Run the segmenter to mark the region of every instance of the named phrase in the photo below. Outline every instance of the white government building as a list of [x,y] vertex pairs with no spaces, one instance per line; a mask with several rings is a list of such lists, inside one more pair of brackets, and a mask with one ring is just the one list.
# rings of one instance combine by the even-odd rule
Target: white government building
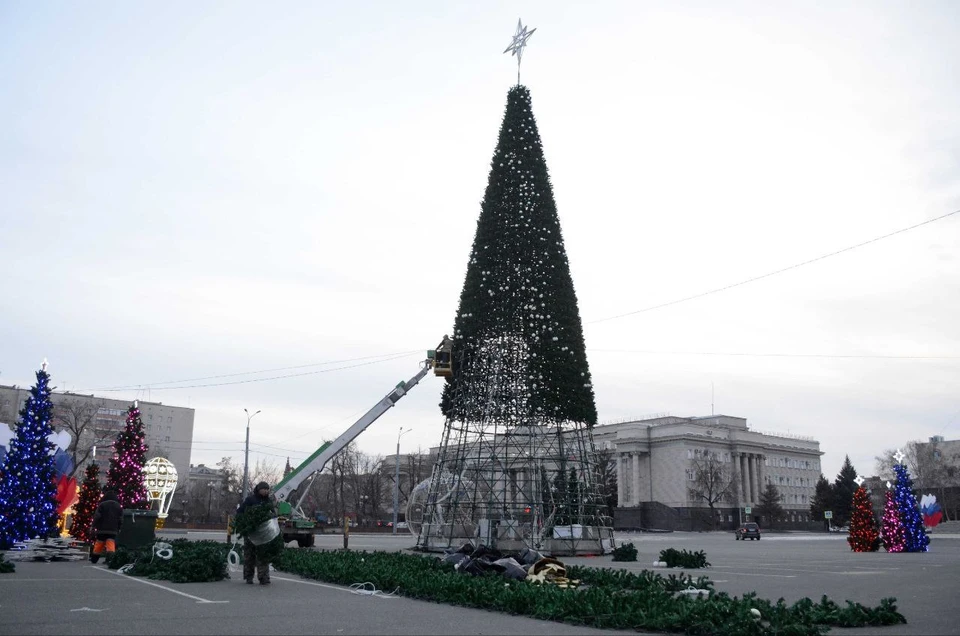
[[807,528],[811,522],[809,508],[820,473],[820,443],[810,437],[779,433],[762,432],[749,429],[745,418],[721,415],[698,417],[658,417],[598,425],[593,430],[595,447],[613,451],[616,459],[618,486],[618,505],[614,517],[615,528],[642,528],[687,530],[705,528],[712,525],[706,503],[693,500],[689,491],[694,479],[693,463],[707,452],[722,461],[728,473],[739,475],[739,491],[734,500],[716,504],[719,527],[728,528],[748,518],[769,527],[769,520],[759,519],[755,509],[766,484],[773,483],[781,494],[784,516],[776,522],[779,528]]

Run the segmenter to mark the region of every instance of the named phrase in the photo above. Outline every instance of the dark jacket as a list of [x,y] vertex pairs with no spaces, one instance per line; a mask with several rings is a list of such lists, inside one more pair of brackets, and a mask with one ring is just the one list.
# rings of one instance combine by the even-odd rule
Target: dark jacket
[[123,507],[112,494],[106,494],[93,515],[92,527],[94,534],[100,534],[112,536],[116,536],[121,528],[123,517]]
[[242,514],[247,508],[264,504],[270,504],[274,516],[277,516],[275,501],[272,496],[260,497],[257,491],[264,487],[269,488],[268,484],[261,482],[256,486],[251,494],[247,496],[237,509],[237,515]]

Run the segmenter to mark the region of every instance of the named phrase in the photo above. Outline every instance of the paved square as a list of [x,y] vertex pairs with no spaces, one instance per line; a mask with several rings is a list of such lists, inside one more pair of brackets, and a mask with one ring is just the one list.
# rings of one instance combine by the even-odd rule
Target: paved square
[[[122,575],[88,563],[27,563],[18,563],[15,575],[0,575],[0,634],[403,634],[579,634],[604,632],[568,625],[394,597],[357,595],[348,589],[277,572],[270,587],[244,585],[237,573],[230,580],[214,583],[175,584]],[[718,590],[739,596],[755,590],[762,598],[792,602],[807,596],[817,601],[824,593],[839,604],[848,599],[874,607],[882,597],[893,596],[909,624],[882,628],[834,629],[832,633],[859,636],[865,634],[960,634],[960,613],[956,599],[960,584],[960,536],[933,536],[929,554],[852,553],[842,534],[767,534],[759,541],[736,542],[731,532],[618,535],[618,542],[632,541],[639,551],[638,563],[613,563],[610,557],[563,559],[569,564],[638,570],[651,569],[662,548],[704,550],[713,567],[689,572],[710,577]],[[350,549],[400,551],[414,545],[411,535],[352,535]],[[317,536],[317,549],[342,549],[341,535]],[[189,533],[189,539],[226,539],[221,533]]]

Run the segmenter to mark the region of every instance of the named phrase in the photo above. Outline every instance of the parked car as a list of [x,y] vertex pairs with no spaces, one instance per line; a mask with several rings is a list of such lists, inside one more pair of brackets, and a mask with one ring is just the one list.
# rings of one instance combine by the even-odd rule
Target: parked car
[[760,540],[761,536],[760,528],[757,523],[743,523],[735,532],[735,540],[742,540],[751,539]]

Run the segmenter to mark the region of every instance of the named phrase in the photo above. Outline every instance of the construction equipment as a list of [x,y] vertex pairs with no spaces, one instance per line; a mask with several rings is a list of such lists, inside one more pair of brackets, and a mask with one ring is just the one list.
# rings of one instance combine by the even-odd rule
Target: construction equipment
[[314,478],[323,470],[327,463],[381,416],[391,408],[426,376],[432,370],[438,375],[447,375],[451,367],[449,339],[445,337],[441,345],[444,349],[445,359],[438,369],[436,350],[427,351],[427,358],[422,362],[420,371],[405,382],[401,382],[335,440],[325,443],[278,483],[274,490],[277,501],[279,520],[284,542],[297,541],[300,547],[313,547],[317,522],[299,508],[299,502],[308,490]]

